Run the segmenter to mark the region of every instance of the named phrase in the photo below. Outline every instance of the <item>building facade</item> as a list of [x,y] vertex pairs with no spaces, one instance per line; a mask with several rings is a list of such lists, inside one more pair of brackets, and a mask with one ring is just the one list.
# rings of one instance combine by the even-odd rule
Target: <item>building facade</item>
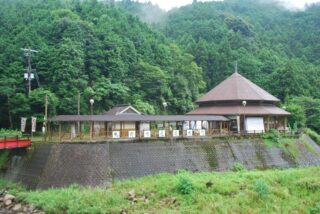
[[278,106],[281,101],[280,100],[241,75],[237,71],[229,77],[197,100],[195,101],[200,107],[188,113],[188,115],[222,115],[230,119],[229,128],[230,131],[235,132],[258,133],[267,131],[271,129],[276,129],[280,131],[288,131],[287,122],[287,117],[291,114]]

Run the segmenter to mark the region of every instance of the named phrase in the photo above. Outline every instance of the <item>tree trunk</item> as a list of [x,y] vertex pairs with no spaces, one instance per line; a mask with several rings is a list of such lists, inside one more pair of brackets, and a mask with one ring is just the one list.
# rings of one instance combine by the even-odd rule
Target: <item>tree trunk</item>
[[10,129],[13,129],[12,116],[11,115],[10,106],[9,95],[7,95],[7,103],[8,111],[9,121],[9,125]]

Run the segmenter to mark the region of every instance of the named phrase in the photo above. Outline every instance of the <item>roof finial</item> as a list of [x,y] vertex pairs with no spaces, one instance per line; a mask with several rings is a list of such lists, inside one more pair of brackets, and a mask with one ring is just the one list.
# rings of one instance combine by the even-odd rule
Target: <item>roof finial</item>
[[238,73],[237,66],[237,61],[235,61],[235,69],[234,67],[235,73]]

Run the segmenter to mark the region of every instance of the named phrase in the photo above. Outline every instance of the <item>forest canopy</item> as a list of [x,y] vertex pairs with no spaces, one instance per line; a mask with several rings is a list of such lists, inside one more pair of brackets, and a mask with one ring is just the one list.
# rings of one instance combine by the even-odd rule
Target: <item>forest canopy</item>
[[[149,3],[144,4],[126,0],[119,2],[115,1],[79,0],[68,1],[60,0],[45,1],[21,0],[0,0],[0,102],[4,104],[0,106],[0,127],[18,128],[21,116],[36,116],[43,119],[44,93],[49,95],[49,114],[77,114],[77,97],[80,92],[81,114],[89,114],[89,99],[95,99],[94,110],[98,114],[120,103],[130,103],[145,113],[151,114],[167,112],[183,114],[193,109],[195,99],[219,83],[233,72],[234,62],[238,61],[238,70],[243,75],[282,100],[282,104],[293,110],[291,124],[302,127],[306,125],[319,130],[320,88],[320,6],[316,4],[310,6],[303,11],[289,11],[274,4],[267,4],[251,0],[227,0],[220,2],[198,2],[166,12]],[[26,83],[22,76],[27,62],[20,48],[28,48],[39,50],[32,57],[32,67],[37,70],[40,86],[33,79],[31,93],[26,97]],[[168,103],[167,109],[163,108],[162,102]]]

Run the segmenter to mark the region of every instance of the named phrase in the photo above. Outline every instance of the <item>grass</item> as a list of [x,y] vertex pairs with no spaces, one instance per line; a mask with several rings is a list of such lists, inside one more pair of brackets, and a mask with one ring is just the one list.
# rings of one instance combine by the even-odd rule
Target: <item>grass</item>
[[[17,196],[20,201],[34,204],[48,213],[119,213],[123,210],[127,213],[318,213],[320,201],[320,167],[312,167],[282,170],[276,170],[256,171],[192,173],[184,171],[173,174],[166,173],[135,179],[115,182],[110,189],[98,188],[87,188],[74,185],[67,188],[32,191],[28,191],[19,185],[0,180],[0,188],[6,188]],[[131,197],[127,198],[129,193]]]
[[312,138],[319,146],[320,144],[320,135],[316,132],[308,128],[307,128],[303,130],[305,131],[305,133],[311,137],[309,138]]
[[301,142],[303,143],[304,142],[302,138],[297,139],[295,138],[284,138],[282,137],[275,141],[272,139],[268,139],[270,138],[263,139],[264,143],[268,146],[266,147],[271,147],[275,146],[281,149],[286,156],[294,162],[296,162],[299,155],[299,148],[298,143]]

